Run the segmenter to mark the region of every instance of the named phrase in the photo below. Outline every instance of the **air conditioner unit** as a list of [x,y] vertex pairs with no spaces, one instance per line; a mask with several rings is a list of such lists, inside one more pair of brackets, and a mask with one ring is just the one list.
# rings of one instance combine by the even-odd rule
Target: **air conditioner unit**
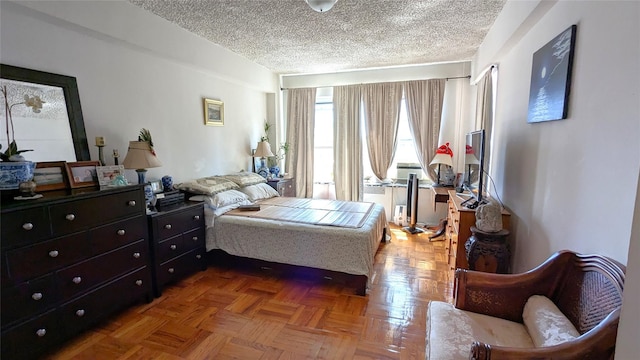
[[393,218],[393,222],[398,226],[406,226],[407,222],[406,221],[406,205],[396,205],[395,210]]
[[406,181],[409,177],[409,173],[415,173],[419,181],[421,179],[422,169],[419,163],[398,163],[396,168],[397,172],[397,177],[398,181],[402,183],[406,183]]

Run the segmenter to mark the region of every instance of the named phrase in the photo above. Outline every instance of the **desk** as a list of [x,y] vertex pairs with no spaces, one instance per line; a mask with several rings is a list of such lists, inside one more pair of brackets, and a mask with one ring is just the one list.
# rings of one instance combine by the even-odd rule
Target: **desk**
[[436,211],[437,203],[447,203],[449,199],[449,195],[448,191],[452,189],[449,187],[431,187],[431,188],[435,195],[434,196],[434,212]]

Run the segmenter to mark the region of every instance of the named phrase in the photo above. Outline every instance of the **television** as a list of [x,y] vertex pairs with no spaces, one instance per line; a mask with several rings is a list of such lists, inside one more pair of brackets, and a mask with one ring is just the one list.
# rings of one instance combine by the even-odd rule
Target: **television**
[[485,130],[480,130],[471,132],[466,135],[464,175],[463,185],[465,189],[469,190],[472,194],[476,201],[475,206],[483,202],[484,171],[485,139]]

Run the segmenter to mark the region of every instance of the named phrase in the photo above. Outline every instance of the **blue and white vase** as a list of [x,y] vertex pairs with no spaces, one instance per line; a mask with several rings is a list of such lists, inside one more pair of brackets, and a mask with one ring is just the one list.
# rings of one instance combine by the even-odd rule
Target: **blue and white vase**
[[279,166],[276,165],[269,168],[269,170],[273,177],[275,178],[279,176],[280,170]]
[[34,171],[36,163],[29,161],[23,161],[15,162],[10,161],[6,162],[0,162],[0,190],[10,190],[19,189],[19,185],[20,183],[32,180],[34,175]]
[[168,192],[173,190],[173,180],[171,176],[167,175],[166,175],[162,177],[161,180],[163,186],[163,190],[164,192]]

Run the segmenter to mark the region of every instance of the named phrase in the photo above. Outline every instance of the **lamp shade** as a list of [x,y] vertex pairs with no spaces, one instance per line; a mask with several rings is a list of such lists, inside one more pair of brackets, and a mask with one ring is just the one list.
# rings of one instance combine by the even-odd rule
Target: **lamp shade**
[[123,163],[124,167],[127,169],[146,169],[163,166],[161,163],[151,149],[149,142],[139,141],[130,141],[128,151]]
[[254,157],[262,157],[260,158],[276,156],[272,153],[270,146],[270,144],[266,141],[262,141],[258,143],[256,150],[254,154]]
[[433,165],[442,164],[452,166],[453,151],[450,149],[448,141],[445,145],[442,145],[436,150],[436,154],[432,160],[429,165]]
[[475,154],[473,149],[470,145],[466,145],[465,158],[465,165],[475,165],[479,164],[479,161]]

